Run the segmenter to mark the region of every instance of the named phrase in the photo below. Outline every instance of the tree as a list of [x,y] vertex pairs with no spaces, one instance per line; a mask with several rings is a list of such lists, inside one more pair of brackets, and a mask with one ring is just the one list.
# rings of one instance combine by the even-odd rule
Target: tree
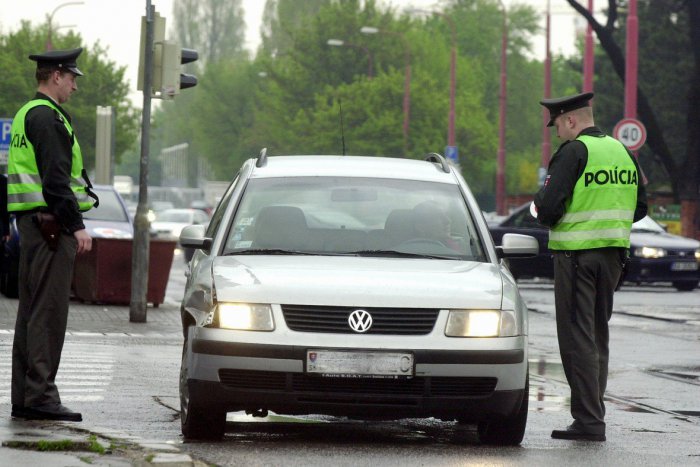
[[[700,3],[695,1],[674,0],[640,1],[639,83],[637,92],[639,117],[647,127],[647,142],[653,157],[650,161],[658,161],[666,172],[666,178],[672,189],[675,200],[681,203],[682,233],[688,236],[697,236],[700,231],[700,133],[700,109],[695,105],[700,99],[700,52],[694,44],[700,43]],[[622,39],[625,23],[619,17],[619,9],[627,3],[621,0],[608,0],[607,22],[600,24],[577,0],[567,0],[569,4],[591,24],[620,82],[625,83],[625,58],[619,43]]]
[[176,38],[181,46],[197,50],[199,54],[199,66],[202,67],[207,63],[217,62],[225,58],[240,55],[243,51],[245,24],[241,0],[174,0],[173,11]]
[[[115,143],[116,149],[115,157],[118,162],[123,151],[132,146],[136,140],[139,121],[137,113],[128,99],[129,85],[125,78],[126,67],[117,67],[114,62],[103,60],[107,50],[98,43],[86,48],[79,34],[71,33],[64,35],[54,35],[53,41],[55,49],[65,49],[82,46],[85,50],[78,59],[79,66],[86,76],[78,78],[78,89],[64,106],[73,119],[73,126],[79,139],[85,165],[89,171],[95,166],[96,106],[111,106],[115,109],[116,119]],[[4,71],[2,90],[0,94],[0,116],[13,117],[19,108],[34,96],[37,86],[34,76],[36,63],[27,59],[29,55],[44,50],[47,30],[45,26],[32,28],[29,22],[23,21],[19,29],[7,35],[0,36],[0,65]]]

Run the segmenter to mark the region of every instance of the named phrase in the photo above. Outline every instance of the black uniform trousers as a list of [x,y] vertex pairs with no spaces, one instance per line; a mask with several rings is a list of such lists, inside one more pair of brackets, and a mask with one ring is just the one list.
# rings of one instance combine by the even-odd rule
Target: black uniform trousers
[[575,428],[598,434],[605,434],[605,417],[604,394],[607,386],[609,351],[609,337],[608,322],[612,315],[614,291],[622,272],[622,265],[619,248],[601,248],[574,252],[554,251],[555,303],[558,340],[564,371],[571,390],[571,410]]
[[34,214],[26,214],[20,217],[18,224],[20,235],[19,292],[19,306],[15,328],[12,356],[12,376],[11,397],[12,403],[21,407],[28,407],[61,402],[55,380],[59,365],[66,331],[73,266],[77,249],[77,240],[69,233],[62,233],[56,251],[51,251],[33,220]]

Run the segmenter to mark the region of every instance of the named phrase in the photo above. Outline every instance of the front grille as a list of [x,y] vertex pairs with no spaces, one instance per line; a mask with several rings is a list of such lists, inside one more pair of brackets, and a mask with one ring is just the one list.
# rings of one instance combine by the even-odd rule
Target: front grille
[[361,308],[370,313],[373,320],[373,326],[365,334],[408,335],[420,335],[429,334],[432,330],[439,313],[438,309],[400,308],[374,308],[292,305],[281,305],[286,324],[291,330],[305,332],[330,333],[355,333],[348,324],[348,316],[354,311]]
[[497,378],[491,377],[416,377],[409,379],[340,378],[313,376],[302,373],[291,373],[247,370],[221,369],[218,373],[223,386],[233,389],[271,391],[283,391],[304,394],[322,393],[363,395],[406,396],[419,397],[423,396],[452,397],[482,397],[490,395],[496,387]]

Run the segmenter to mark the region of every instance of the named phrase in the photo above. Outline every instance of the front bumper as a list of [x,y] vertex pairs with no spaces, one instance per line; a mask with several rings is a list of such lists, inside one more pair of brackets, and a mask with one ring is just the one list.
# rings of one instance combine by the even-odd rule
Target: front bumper
[[[367,418],[434,417],[449,420],[457,418],[476,421],[487,418],[512,416],[518,409],[523,398],[527,367],[526,337],[490,339],[469,339],[469,348],[416,349],[405,345],[414,339],[396,339],[387,347],[386,336],[377,336],[367,340],[376,344],[360,346],[350,338],[339,347],[336,335],[333,346],[314,335],[313,345],[287,345],[217,340],[211,337],[222,337],[227,331],[199,327],[190,329],[188,356],[188,386],[191,399],[228,411],[268,409],[279,414],[323,414]],[[415,362],[415,376],[408,379],[391,379],[326,377],[304,372],[307,348],[319,348],[339,350],[401,350],[413,352]],[[485,342],[496,348],[480,349],[477,341]],[[445,339],[452,346],[461,339]],[[468,342],[462,338],[463,348]],[[383,338],[385,346],[378,344]]]

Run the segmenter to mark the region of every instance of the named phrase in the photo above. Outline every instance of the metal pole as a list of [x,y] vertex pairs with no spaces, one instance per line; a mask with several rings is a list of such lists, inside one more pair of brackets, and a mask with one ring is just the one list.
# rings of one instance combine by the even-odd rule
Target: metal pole
[[637,118],[637,80],[638,58],[638,28],[637,5],[637,0],[629,0],[629,11],[627,19],[626,42],[625,90],[625,118]]
[[147,322],[147,293],[149,262],[149,222],[147,214],[148,198],[147,188],[148,184],[148,166],[150,135],[151,101],[153,58],[154,24],[155,9],[151,4],[151,0],[146,0],[146,41],[144,58],[143,102],[139,190],[139,198],[134,223],[134,236],[132,254],[132,276],[131,285],[130,322]]
[[451,50],[450,73],[450,99],[449,114],[448,137],[448,146],[455,146],[455,101],[456,79],[456,43],[454,27],[450,18],[450,23],[452,27],[452,45]]
[[[551,26],[550,21],[551,17],[550,12],[550,5],[548,0],[547,6],[546,19],[546,52],[544,66],[544,99],[551,98],[551,53],[550,44]],[[547,109],[543,107],[542,111],[543,119],[543,131],[542,148],[540,174],[540,180],[543,181],[548,165],[551,152],[551,136],[547,124],[549,120],[549,113]]]
[[[585,42],[584,65],[584,71],[583,92],[593,92],[594,64],[594,47],[592,29],[590,22],[586,27]],[[588,0],[588,9],[591,14],[593,14],[594,6],[593,7],[594,0]]]
[[66,6],[75,5],[81,5],[85,3],[82,1],[76,1],[70,2],[63,3],[57,6],[48,16],[48,29],[46,45],[46,50],[49,51],[53,50],[52,37],[53,22],[53,18],[56,12],[60,9]]
[[496,192],[496,202],[498,215],[506,215],[506,198],[505,175],[505,158],[506,160],[505,147],[506,115],[507,93],[507,45],[508,37],[506,9],[501,1],[503,12],[503,23],[501,47],[501,59],[499,105],[499,145],[497,157]]

